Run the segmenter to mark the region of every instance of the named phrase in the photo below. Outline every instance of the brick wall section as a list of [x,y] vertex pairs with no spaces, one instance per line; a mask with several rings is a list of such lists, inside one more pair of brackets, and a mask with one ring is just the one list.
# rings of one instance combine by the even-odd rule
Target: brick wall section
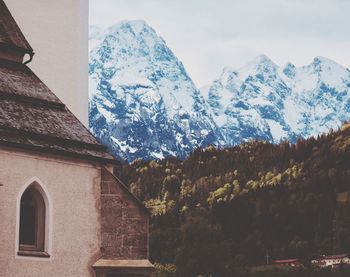
[[125,187],[114,175],[104,168],[102,168],[101,183],[101,226],[102,246],[101,251],[104,259],[148,259],[148,229],[149,215],[147,211],[137,199],[133,197],[129,191]]

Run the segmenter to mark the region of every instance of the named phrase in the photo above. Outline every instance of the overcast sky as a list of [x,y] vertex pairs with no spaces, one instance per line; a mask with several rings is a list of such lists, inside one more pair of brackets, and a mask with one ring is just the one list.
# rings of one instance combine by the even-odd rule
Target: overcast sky
[[350,0],[90,0],[90,25],[94,25],[104,28],[123,20],[143,19],[163,37],[176,56],[182,61],[190,76],[199,87],[209,84],[218,77],[225,66],[236,68],[240,67],[259,54],[266,54],[277,64],[282,65],[289,61],[298,66],[311,63],[315,56],[324,56],[350,68]]

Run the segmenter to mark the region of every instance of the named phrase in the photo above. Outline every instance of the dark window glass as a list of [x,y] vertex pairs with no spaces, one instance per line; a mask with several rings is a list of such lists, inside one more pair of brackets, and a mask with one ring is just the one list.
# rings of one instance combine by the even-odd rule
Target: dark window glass
[[27,189],[24,193],[21,199],[20,216],[20,244],[31,245],[36,245],[36,225],[37,205],[36,200],[31,190]]
[[45,203],[43,198],[39,191],[32,186],[24,192],[21,198],[20,209],[20,219],[19,242],[19,251],[35,251],[37,252],[44,251],[45,231]]

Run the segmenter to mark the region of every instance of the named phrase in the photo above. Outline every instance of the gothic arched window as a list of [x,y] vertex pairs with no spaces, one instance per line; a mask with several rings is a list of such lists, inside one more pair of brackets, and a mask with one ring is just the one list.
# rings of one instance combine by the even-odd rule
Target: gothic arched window
[[45,252],[45,225],[47,224],[46,215],[46,208],[45,201],[40,191],[34,185],[30,185],[24,192],[21,197],[20,204],[20,211],[19,234],[19,250],[17,254],[27,256],[35,256],[46,257],[50,256]]

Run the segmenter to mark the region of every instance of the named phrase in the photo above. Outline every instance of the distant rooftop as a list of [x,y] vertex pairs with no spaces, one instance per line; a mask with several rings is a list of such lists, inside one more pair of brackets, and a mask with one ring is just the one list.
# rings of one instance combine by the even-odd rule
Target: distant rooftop
[[275,264],[279,264],[294,263],[299,262],[299,259],[295,258],[291,259],[279,260],[274,260],[273,263]]

